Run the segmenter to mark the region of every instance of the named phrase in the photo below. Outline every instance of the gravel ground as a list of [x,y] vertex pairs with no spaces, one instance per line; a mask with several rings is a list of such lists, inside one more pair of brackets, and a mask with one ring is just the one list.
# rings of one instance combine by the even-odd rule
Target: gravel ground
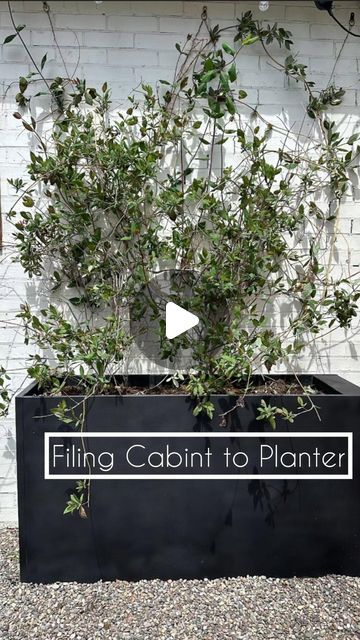
[[207,580],[147,581],[132,583],[121,581],[94,584],[58,583],[52,585],[20,584],[18,577],[17,529],[0,530],[0,640],[96,640],[100,639],[123,640],[278,640],[360,640],[360,579],[337,576],[314,579],[268,579],[261,577]]

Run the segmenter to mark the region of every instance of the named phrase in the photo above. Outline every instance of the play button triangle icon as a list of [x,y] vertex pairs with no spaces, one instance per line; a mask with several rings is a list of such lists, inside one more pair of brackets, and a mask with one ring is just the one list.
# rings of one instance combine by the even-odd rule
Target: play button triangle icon
[[195,327],[199,322],[199,318],[183,308],[172,302],[168,302],[166,305],[166,337],[170,340]]

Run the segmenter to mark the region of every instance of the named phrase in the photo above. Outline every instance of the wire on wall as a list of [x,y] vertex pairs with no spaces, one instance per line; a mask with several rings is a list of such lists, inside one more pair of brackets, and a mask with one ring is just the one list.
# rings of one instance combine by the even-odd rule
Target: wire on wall
[[[319,10],[323,10],[327,11],[331,18],[346,32],[351,35],[355,37],[360,37],[360,34],[354,33],[351,29],[344,26],[338,19],[333,12],[333,0],[314,0],[316,6]],[[350,14],[349,27],[353,27],[355,23],[355,15],[353,12]]]

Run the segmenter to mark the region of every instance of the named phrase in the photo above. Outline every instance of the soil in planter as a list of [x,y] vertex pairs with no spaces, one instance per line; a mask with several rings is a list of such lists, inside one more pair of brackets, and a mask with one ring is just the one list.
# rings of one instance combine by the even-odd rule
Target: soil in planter
[[[253,382],[247,390],[244,385],[238,384],[229,385],[216,393],[235,395],[249,394],[274,396],[279,395],[299,395],[320,394],[322,393],[314,384],[301,386],[295,378],[291,379],[274,378],[268,379],[262,379]],[[176,387],[170,382],[163,381],[160,385],[150,386],[127,385],[122,383],[118,384],[110,383],[101,391],[99,395],[188,395],[187,386],[185,382]],[[75,385],[65,385],[61,391],[61,395],[66,396],[82,395],[85,391],[84,387]],[[45,391],[40,395],[53,395],[49,392]],[[60,395],[57,391],[56,395]]]

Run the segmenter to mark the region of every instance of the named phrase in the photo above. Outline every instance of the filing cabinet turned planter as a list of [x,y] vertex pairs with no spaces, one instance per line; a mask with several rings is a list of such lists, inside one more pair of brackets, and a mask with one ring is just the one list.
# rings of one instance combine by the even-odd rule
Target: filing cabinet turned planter
[[[60,443],[69,441],[71,427],[60,423],[50,410],[59,403],[59,398],[38,395],[34,384],[16,398],[18,487],[21,580],[34,582],[77,581],[197,578],[259,574],[279,577],[333,574],[360,575],[360,472],[359,465],[360,388],[334,375],[302,376],[304,384],[314,384],[319,393],[311,397],[321,416],[320,422],[315,411],[301,413],[292,425],[279,418],[275,433],[306,432],[353,433],[353,479],[245,479],[240,477],[228,479],[122,479],[91,480],[91,506],[85,520],[75,515],[63,515],[65,504],[74,489],[75,479],[44,479],[44,433],[58,431]],[[219,415],[234,406],[236,398],[224,395],[214,396],[215,414],[212,420],[193,416],[193,402],[185,395],[150,395],[98,396],[88,401],[86,432],[139,432],[173,432],[185,435],[181,442],[187,444],[186,435],[203,432],[242,434],[263,431],[263,437],[248,438],[254,444],[270,442],[269,434],[274,433],[268,423],[255,420],[262,396],[247,395],[244,407],[237,407],[229,414],[226,428],[220,426]],[[296,395],[263,397],[269,402],[297,412]],[[135,385],[154,384],[154,378],[135,376],[131,382]],[[298,438],[285,436],[288,446],[296,452]],[[215,451],[222,438],[203,438],[202,443],[207,439]],[[154,442],[143,435],[141,441],[144,446]],[[335,452],[339,441],[333,437],[331,446]],[[259,470],[251,468],[251,474],[256,476]]]

